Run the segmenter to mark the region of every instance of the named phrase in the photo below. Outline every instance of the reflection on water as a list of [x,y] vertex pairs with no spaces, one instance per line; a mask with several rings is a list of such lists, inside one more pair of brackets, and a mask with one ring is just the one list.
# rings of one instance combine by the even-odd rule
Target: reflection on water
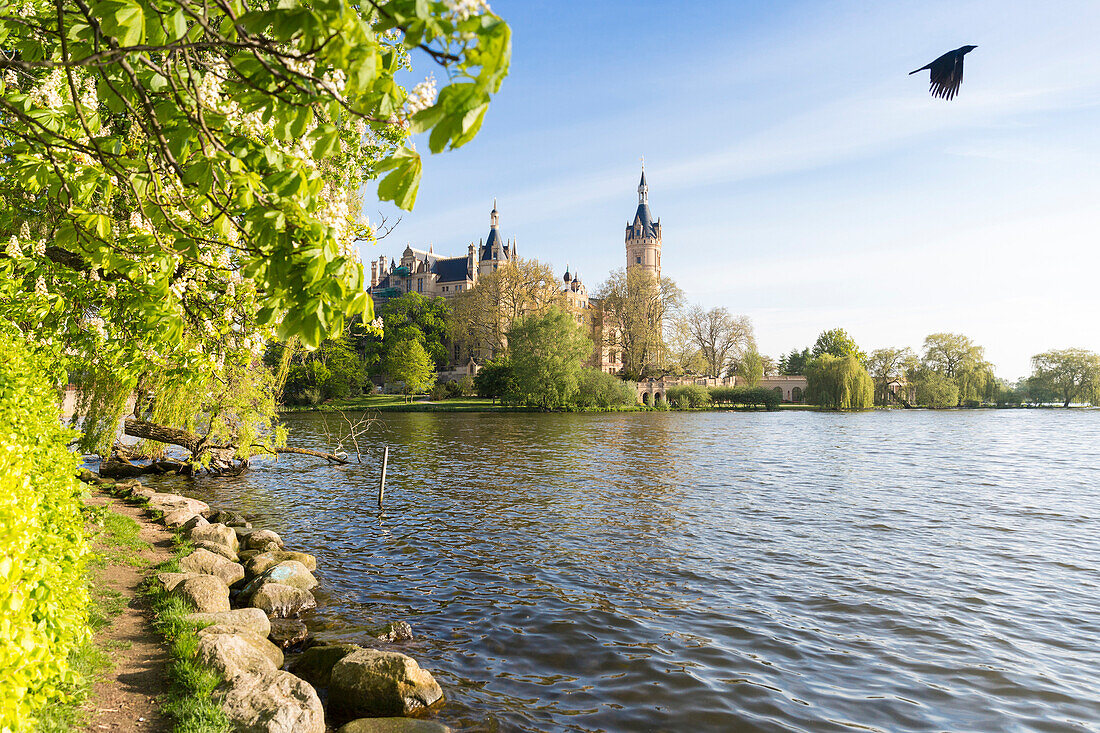
[[[1097,730],[1100,717],[1100,467],[1100,411],[976,411],[854,414],[785,413],[580,415],[417,413],[387,415],[368,465],[334,468],[291,456],[237,478],[199,481],[184,491],[254,515],[256,524],[279,531],[290,546],[319,556],[320,607],[308,622],[322,638],[358,640],[367,625],[406,618],[418,634],[408,651],[439,678],[449,700],[438,717],[458,730],[621,731],[838,730]],[[317,415],[287,416],[296,444],[317,447],[323,429]],[[376,510],[377,476],[383,444],[391,447],[385,511]]]

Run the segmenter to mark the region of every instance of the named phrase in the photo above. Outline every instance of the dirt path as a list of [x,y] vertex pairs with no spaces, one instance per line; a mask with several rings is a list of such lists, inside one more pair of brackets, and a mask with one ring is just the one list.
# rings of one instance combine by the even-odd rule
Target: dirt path
[[113,512],[133,518],[141,527],[140,538],[151,545],[138,553],[147,562],[144,567],[110,563],[98,571],[97,584],[120,593],[126,604],[121,613],[96,634],[96,643],[110,655],[113,666],[95,685],[89,698],[87,731],[97,733],[104,731],[122,731],[140,733],[157,733],[170,730],[170,722],[160,713],[158,697],[167,691],[166,672],[167,654],[160,637],[153,629],[144,601],[139,594],[139,586],[152,567],[171,558],[172,534],[150,521],[142,510],[94,491],[87,501],[91,505],[110,504]]

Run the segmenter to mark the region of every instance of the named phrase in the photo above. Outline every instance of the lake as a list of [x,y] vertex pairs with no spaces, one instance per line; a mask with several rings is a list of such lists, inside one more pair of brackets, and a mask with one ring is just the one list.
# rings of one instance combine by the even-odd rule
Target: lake
[[[572,414],[388,413],[374,432],[365,464],[334,468],[298,455],[265,462],[244,476],[172,483],[172,488],[251,515],[256,526],[277,530],[291,547],[318,556],[319,607],[306,621],[321,639],[362,641],[366,627],[390,620],[407,619],[418,637],[404,648],[437,677],[448,701],[435,717],[459,731],[1047,731],[1100,730],[1100,410],[975,411]],[[293,445],[330,449],[319,414],[287,414]],[[382,444],[391,446],[385,510],[375,505]]]

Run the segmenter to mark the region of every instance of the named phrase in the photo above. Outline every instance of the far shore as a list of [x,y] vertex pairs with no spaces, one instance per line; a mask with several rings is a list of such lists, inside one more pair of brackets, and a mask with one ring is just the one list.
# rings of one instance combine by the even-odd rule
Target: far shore
[[[545,410],[533,407],[501,404],[488,398],[468,397],[439,400],[432,400],[424,395],[413,395],[408,402],[402,395],[372,395],[341,400],[333,400],[316,405],[281,405],[278,410],[283,413],[332,411],[423,412],[505,412],[520,413],[543,412],[606,413],[679,412],[759,412],[768,411],[762,408],[733,405],[715,405],[703,408],[656,408],[643,405],[605,409],[595,408],[579,408],[564,410]],[[1085,406],[1074,406],[1064,408],[1060,405],[986,405],[977,407],[934,408],[940,411],[947,410],[1051,409],[1090,409]],[[771,411],[831,411],[804,403],[782,403]],[[870,410],[886,410],[897,411],[934,409],[923,407],[906,408],[892,405],[875,407]]]

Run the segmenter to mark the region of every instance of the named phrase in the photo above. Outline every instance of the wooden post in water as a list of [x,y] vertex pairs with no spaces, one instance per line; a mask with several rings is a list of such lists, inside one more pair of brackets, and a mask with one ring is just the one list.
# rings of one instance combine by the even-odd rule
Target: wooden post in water
[[388,463],[388,445],[384,450],[382,466],[378,491],[378,507],[381,509],[383,505],[387,467]]

